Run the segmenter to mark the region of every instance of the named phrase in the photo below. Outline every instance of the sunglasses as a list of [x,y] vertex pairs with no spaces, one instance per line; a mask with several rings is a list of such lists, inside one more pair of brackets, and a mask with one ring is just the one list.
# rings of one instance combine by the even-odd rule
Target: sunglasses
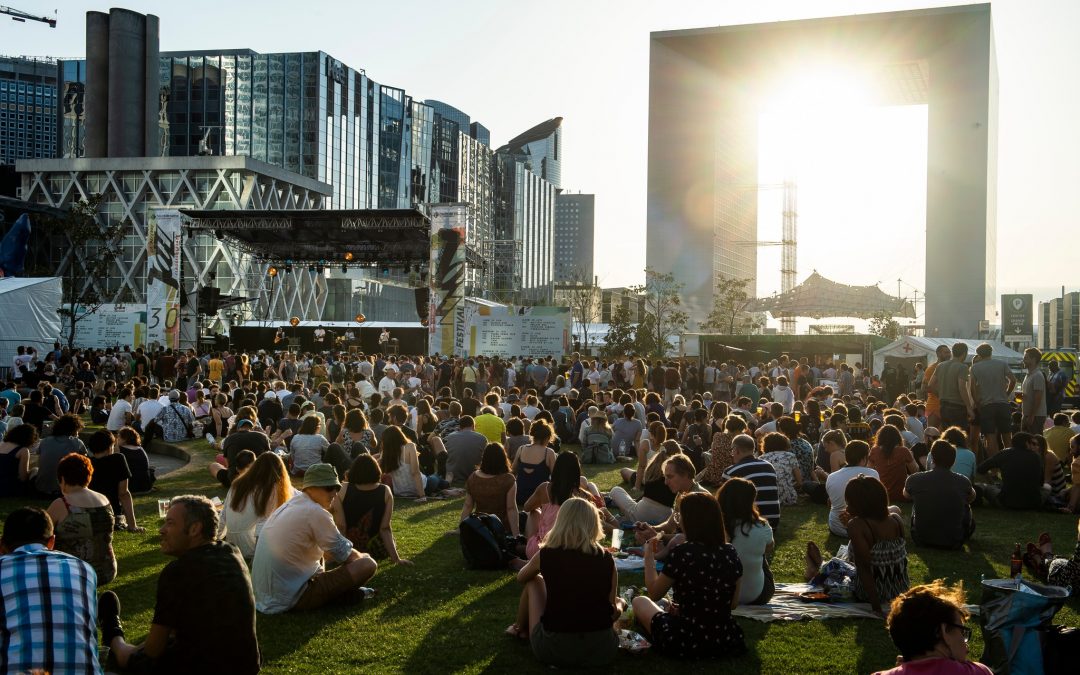
[[971,639],[972,635],[972,629],[966,626],[961,624],[950,623],[945,625],[950,627],[959,629],[961,631],[964,641],[967,642]]

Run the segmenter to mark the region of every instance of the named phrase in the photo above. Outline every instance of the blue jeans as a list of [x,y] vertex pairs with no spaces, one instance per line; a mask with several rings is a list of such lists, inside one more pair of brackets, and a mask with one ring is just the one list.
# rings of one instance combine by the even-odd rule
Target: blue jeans
[[434,474],[424,477],[424,489],[425,495],[431,495],[444,489],[448,488],[450,484],[443,478],[437,475]]

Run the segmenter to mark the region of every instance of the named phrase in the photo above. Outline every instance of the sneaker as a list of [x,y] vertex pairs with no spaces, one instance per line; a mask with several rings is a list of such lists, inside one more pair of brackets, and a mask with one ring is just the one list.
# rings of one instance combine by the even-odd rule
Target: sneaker
[[125,637],[120,615],[121,608],[118,596],[111,590],[102,593],[98,601],[98,613],[97,617],[98,623],[101,628],[101,636],[103,645],[110,646],[115,637]]

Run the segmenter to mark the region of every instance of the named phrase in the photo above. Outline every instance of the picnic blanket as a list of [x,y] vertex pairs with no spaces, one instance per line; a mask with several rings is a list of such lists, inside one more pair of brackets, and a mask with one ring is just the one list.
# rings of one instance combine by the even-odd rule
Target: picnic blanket
[[[810,591],[822,591],[822,587],[815,587],[805,583],[777,583],[774,596],[767,605],[741,605],[731,612],[736,616],[763,622],[862,618],[881,620],[881,617],[873,612],[869,603],[849,603],[805,602],[798,597],[799,594]],[[967,605],[966,609],[974,615],[978,614],[978,605]]]

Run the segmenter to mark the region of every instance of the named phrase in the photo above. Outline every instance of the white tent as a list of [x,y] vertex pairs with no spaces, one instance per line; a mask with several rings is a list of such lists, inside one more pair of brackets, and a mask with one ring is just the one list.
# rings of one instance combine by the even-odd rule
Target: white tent
[[0,368],[10,368],[18,346],[34,346],[42,357],[53,348],[53,343],[61,338],[61,322],[58,310],[62,301],[62,280],[57,277],[29,278],[8,277],[0,279]]
[[[936,360],[935,351],[941,344],[950,347],[959,341],[968,345],[968,362],[974,356],[976,347],[984,341],[969,339],[927,337],[912,337],[901,338],[875,351],[873,355],[872,372],[880,375],[886,364],[886,360],[902,365],[910,372],[916,363],[920,362],[927,366]],[[993,349],[993,359],[1005,361],[1010,367],[1019,366],[1022,360],[1022,354],[1015,351],[1000,342],[988,341]]]

